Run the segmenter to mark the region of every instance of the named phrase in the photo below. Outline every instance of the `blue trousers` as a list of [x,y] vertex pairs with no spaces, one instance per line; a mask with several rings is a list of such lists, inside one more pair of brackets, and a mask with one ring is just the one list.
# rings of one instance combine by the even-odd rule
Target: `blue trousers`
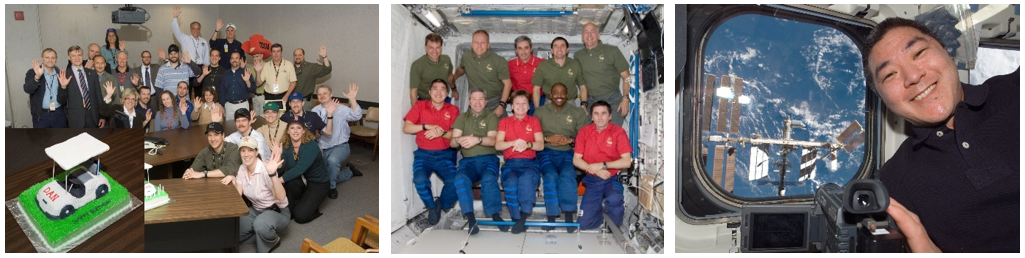
[[536,190],[540,181],[539,173],[537,165],[534,159],[507,159],[502,167],[502,183],[505,193],[505,197],[512,219],[520,219],[520,213],[531,213],[536,199]]
[[413,175],[413,182],[418,194],[427,208],[431,209],[435,208],[435,203],[433,197],[430,177],[432,173],[437,173],[444,183],[438,202],[442,209],[447,209],[453,207],[457,200],[454,184],[456,172],[455,165],[456,155],[456,151],[450,149],[440,150],[429,150],[419,149],[414,152]]
[[57,108],[53,111],[45,110],[40,110],[38,114],[38,118],[33,118],[33,128],[68,128],[67,117],[65,111],[65,107],[61,106],[63,107]]
[[599,227],[603,221],[603,217],[602,212],[607,213],[617,227],[620,226],[624,217],[624,207],[623,186],[618,180],[618,175],[602,180],[600,177],[589,174],[582,180],[586,188],[581,204],[581,208],[584,214],[578,219],[581,225],[580,230],[592,229]]
[[455,185],[462,213],[466,214],[474,212],[473,203],[473,196],[472,187],[475,182],[480,181],[481,185],[482,202],[484,207],[485,215],[489,216],[501,212],[501,199],[500,190],[498,182],[499,170],[499,160],[497,156],[493,154],[481,155],[465,158],[459,161],[459,165],[455,179]]
[[335,189],[337,184],[337,183],[349,180],[353,174],[351,170],[348,166],[344,166],[350,156],[350,150],[348,142],[323,150],[323,155],[327,164],[326,165],[330,179],[330,189]]
[[564,212],[575,212],[577,209],[577,191],[576,172],[572,162],[573,150],[560,151],[559,150],[546,149],[538,153],[538,157],[543,181],[543,188],[546,210],[546,214],[550,216],[557,216]]

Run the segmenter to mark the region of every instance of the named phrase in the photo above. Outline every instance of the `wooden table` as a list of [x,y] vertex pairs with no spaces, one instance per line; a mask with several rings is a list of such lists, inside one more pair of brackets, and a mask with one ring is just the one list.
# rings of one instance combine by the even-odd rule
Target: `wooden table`
[[[156,137],[165,139],[169,143],[166,147],[162,149],[163,154],[157,155],[148,155],[148,150],[142,150],[145,156],[145,162],[153,166],[157,166],[187,159],[195,158],[199,151],[210,145],[205,134],[206,128],[205,124],[201,126],[197,125],[186,129],[176,129],[147,133],[145,137]],[[225,124],[224,133],[225,137],[237,130],[234,125],[234,121],[229,124]]]
[[150,182],[158,186],[162,185],[174,202],[145,212],[145,252],[184,252],[210,250],[224,248],[236,251],[239,243],[239,217],[248,215],[248,208],[233,185],[222,185],[219,178],[188,179],[176,179],[154,180]]
[[[139,145],[143,138],[143,132],[139,130],[133,130],[124,129],[114,131],[106,136],[98,139],[110,146],[110,150],[98,156],[102,161],[104,171],[128,190],[130,194],[140,199],[144,198],[143,189],[143,165],[138,153]],[[144,248],[143,235],[143,225],[144,209],[139,207],[72,250],[69,252],[142,252]],[[54,161],[48,160],[28,167],[18,172],[6,176],[5,193],[5,201],[14,198],[34,184],[49,179]],[[6,252],[36,252],[21,228],[14,219],[10,211],[6,211],[5,246]],[[45,134],[64,135],[75,129],[30,129],[35,130],[32,134]],[[18,151],[16,146],[7,145],[7,151]],[[41,152],[37,155],[47,155]],[[79,134],[75,133],[66,138]],[[6,129],[10,130],[23,130],[21,129]]]

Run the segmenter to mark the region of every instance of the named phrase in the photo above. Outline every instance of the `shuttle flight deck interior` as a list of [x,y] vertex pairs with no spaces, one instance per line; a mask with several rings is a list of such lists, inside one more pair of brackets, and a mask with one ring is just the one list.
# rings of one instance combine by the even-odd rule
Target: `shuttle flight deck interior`
[[[624,187],[625,212],[622,226],[616,228],[607,216],[599,228],[567,233],[567,227],[578,227],[581,223],[548,222],[546,214],[542,187],[538,187],[536,204],[527,220],[527,232],[516,234],[500,231],[499,227],[513,225],[503,198],[501,215],[508,224],[495,223],[483,212],[479,185],[473,187],[475,216],[481,232],[473,235],[468,234],[467,221],[458,205],[442,213],[440,221],[435,225],[428,224],[428,212],[412,182],[413,151],[417,149],[413,135],[403,134],[401,129],[390,132],[393,136],[391,215],[393,253],[620,253],[662,253],[664,239],[663,224],[663,134],[662,123],[663,111],[662,5],[466,5],[391,5],[392,33],[392,102],[397,104],[390,117],[402,118],[410,108],[410,64],[425,54],[425,35],[438,32],[443,38],[442,54],[450,57],[453,65],[458,65],[462,54],[471,48],[471,38],[476,30],[486,30],[489,35],[491,51],[508,61],[517,58],[513,40],[520,36],[530,36],[534,56],[545,59],[552,58],[551,43],[558,36],[567,40],[570,55],[584,47],[581,36],[584,23],[593,23],[597,25],[602,43],[620,48],[629,64],[631,91],[621,93],[629,98],[630,108],[622,127],[627,131],[632,149],[631,168],[620,171],[620,180]],[[463,77],[454,81],[461,98],[450,100],[462,112],[469,110],[467,78]],[[435,196],[440,192],[443,182],[436,176],[431,179]],[[578,98],[565,105],[580,105]],[[549,225],[556,229],[545,230]]]
[[869,32],[886,18],[897,17],[915,20],[936,32],[957,67],[960,82],[977,85],[994,76],[1008,74],[1019,69],[1020,20],[1019,5],[876,5],[839,4],[831,5],[675,5],[676,39],[676,155],[675,252],[908,252],[903,236],[886,212],[888,191],[879,180],[879,170],[909,136],[911,124],[888,109],[866,80],[862,60]]

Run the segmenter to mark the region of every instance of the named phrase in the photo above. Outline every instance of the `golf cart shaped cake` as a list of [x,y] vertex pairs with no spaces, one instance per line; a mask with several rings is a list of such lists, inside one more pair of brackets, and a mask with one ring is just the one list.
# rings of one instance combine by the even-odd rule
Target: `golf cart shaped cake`
[[[32,186],[23,192],[16,198],[4,202],[38,252],[67,252],[129,213],[133,209],[141,205],[140,201],[102,170],[100,159],[95,157],[109,150],[109,146],[88,134],[84,133],[45,149],[46,153],[55,163],[51,170],[51,178]],[[64,169],[63,173],[56,174],[57,165]]]

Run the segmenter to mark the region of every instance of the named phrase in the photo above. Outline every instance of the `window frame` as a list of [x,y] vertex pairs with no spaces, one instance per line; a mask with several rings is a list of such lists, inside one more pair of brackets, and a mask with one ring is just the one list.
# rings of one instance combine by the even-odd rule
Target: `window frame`
[[[851,38],[862,53],[867,53],[863,43],[874,25],[858,23],[787,6],[723,5],[688,6],[686,14],[686,54],[677,77],[677,131],[681,138],[677,143],[677,213],[678,217],[694,224],[738,222],[742,205],[751,204],[812,203],[813,194],[782,197],[741,197],[725,191],[713,182],[706,169],[701,154],[702,144],[700,126],[700,88],[704,79],[704,51],[710,37],[722,24],[738,16],[752,14],[820,25],[836,29]],[[871,178],[879,168],[880,152],[876,149],[881,146],[882,117],[877,111],[882,110],[882,103],[871,89],[872,83],[866,80],[865,101],[865,128],[866,132],[865,151],[862,163],[852,179]]]

